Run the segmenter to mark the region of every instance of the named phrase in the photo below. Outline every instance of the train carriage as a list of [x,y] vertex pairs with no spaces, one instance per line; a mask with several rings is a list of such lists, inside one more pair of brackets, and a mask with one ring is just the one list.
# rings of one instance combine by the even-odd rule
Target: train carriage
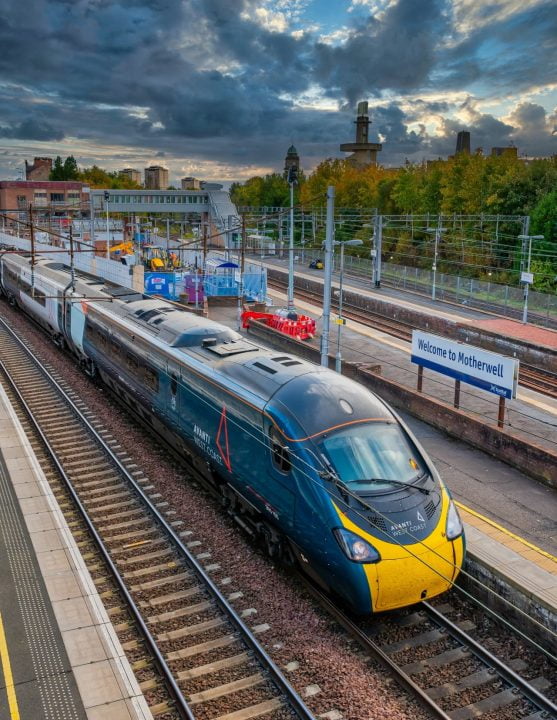
[[464,539],[458,514],[442,481],[423,449],[393,410],[374,394],[347,378],[289,354],[264,349],[222,325],[177,309],[170,304],[83,274],[70,288],[68,268],[39,260],[34,269],[35,288],[51,300],[47,313],[32,291],[33,303],[21,298],[21,289],[29,275],[29,258],[7,254],[0,257],[2,289],[9,297],[19,292],[18,305],[37,320],[56,340],[61,336],[89,372],[95,372],[126,403],[130,411],[162,436],[202,474],[240,525],[262,540],[270,556],[298,562],[309,576],[360,614],[406,606],[443,592],[453,584],[464,559]]

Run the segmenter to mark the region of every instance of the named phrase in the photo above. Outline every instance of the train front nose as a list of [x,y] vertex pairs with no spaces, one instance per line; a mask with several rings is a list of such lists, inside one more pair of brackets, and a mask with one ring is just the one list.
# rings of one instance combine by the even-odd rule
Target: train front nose
[[450,542],[445,541],[432,548],[426,548],[422,543],[401,548],[389,557],[383,556],[381,562],[366,567],[366,575],[369,582],[374,612],[391,610],[413,604],[436,596],[448,590],[457,578],[463,560],[464,550],[463,537]]

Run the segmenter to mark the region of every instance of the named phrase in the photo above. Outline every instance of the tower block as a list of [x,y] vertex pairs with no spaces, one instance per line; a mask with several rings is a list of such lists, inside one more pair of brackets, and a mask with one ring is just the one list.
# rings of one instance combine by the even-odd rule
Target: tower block
[[340,145],[340,150],[344,152],[353,152],[346,160],[357,167],[364,167],[368,165],[377,164],[377,152],[382,151],[382,145],[378,143],[372,143],[368,141],[368,133],[371,122],[368,113],[368,101],[363,101],[358,104],[357,117],[355,122],[356,126],[356,142],[352,143],[344,143]]

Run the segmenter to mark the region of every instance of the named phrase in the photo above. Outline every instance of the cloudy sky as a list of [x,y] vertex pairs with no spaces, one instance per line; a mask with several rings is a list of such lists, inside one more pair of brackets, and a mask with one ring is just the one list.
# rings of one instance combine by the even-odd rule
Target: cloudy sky
[[515,144],[522,155],[547,155],[557,152],[557,4],[553,0],[183,0],[0,0],[0,179],[18,179],[26,158],[74,154],[81,167],[96,163],[107,169],[163,164],[169,167],[173,184],[186,174],[224,182],[281,169],[286,149],[294,142],[308,171],[325,157],[341,157],[338,144],[352,140],[354,111],[359,100],[369,100],[372,119],[371,139],[384,143],[380,161],[390,166],[453,153],[458,129],[471,130],[473,148]]

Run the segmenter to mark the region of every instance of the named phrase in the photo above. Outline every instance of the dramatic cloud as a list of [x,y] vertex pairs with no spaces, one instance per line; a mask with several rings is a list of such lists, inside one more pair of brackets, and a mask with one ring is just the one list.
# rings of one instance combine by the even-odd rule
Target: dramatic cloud
[[555,109],[557,98],[557,16],[553,0],[502,0],[488,7],[469,0],[240,0],[0,0],[0,147],[0,175],[13,172],[27,154],[75,154],[82,165],[98,162],[109,169],[163,158],[177,178],[184,168],[203,176],[232,178],[281,167],[286,148],[294,141],[307,169],[328,156],[340,155],[339,144],[352,139],[355,102],[370,98],[374,134],[384,145],[380,160],[390,165],[454,151],[456,130],[470,129],[474,146],[516,144],[529,155],[556,152]]

